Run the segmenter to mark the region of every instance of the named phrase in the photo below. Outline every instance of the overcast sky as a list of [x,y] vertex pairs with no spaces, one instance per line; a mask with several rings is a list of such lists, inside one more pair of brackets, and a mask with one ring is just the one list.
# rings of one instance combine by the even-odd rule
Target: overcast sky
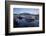
[[39,14],[39,9],[31,8],[14,8],[13,11],[14,15],[16,12],[16,14],[25,13],[35,14]]

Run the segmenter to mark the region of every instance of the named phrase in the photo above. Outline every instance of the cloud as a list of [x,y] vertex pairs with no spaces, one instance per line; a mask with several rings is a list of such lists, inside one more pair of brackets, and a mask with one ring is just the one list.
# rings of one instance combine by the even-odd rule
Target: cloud
[[16,14],[25,13],[35,14],[39,14],[39,9],[29,8],[14,8],[13,11],[14,15],[16,12]]

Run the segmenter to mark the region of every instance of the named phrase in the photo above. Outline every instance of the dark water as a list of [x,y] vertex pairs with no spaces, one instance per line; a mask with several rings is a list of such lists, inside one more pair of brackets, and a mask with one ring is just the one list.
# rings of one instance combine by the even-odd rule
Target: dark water
[[14,27],[39,27],[39,20],[37,19],[32,19],[20,18],[15,19],[14,17]]

